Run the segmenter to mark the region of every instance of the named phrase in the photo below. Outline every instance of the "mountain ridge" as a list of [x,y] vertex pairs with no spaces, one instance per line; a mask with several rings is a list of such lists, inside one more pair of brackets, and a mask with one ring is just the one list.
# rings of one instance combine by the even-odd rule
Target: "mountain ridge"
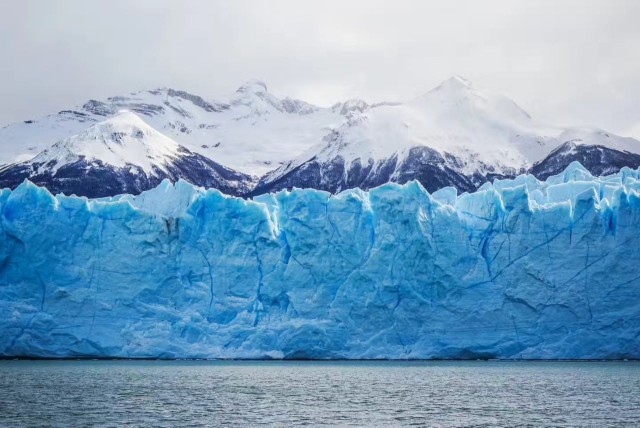
[[[115,182],[103,192],[139,192],[158,182],[155,178],[186,179],[197,185],[218,187],[236,196],[251,196],[296,187],[310,187],[335,193],[353,187],[368,189],[387,182],[420,181],[430,192],[451,185],[462,191],[470,191],[495,178],[507,178],[527,172],[549,177],[574,160],[579,160],[595,173],[609,173],[623,166],[636,167],[640,164],[640,141],[595,128],[561,128],[539,124],[515,102],[505,96],[476,88],[470,81],[455,75],[427,92],[404,103],[369,103],[354,98],[325,108],[288,97],[281,98],[271,94],[263,81],[251,80],[242,85],[226,100],[211,100],[180,90],[161,88],[98,100],[91,100],[79,107],[40,119],[10,125],[0,130],[0,162],[6,162],[0,170],[0,186],[15,186],[19,179],[34,177],[38,183],[66,193],[76,191],[87,192],[87,186],[78,184],[91,168],[101,171],[98,175]],[[118,117],[122,110],[130,111],[127,121],[157,138],[130,162],[116,162],[113,157],[124,148],[121,144],[101,145],[86,136],[87,129]],[[180,159],[181,167],[161,172],[166,159]],[[76,184],[65,187],[58,172],[61,168]],[[123,168],[126,164],[141,168],[145,177]],[[57,150],[55,166],[46,171],[52,155]],[[75,138],[77,143],[70,148],[64,145]]]
[[199,154],[193,152],[146,124],[139,116],[129,111],[120,111],[115,115],[93,125],[81,133],[58,142],[30,160],[16,163],[0,168],[0,184],[13,188],[26,179],[57,192],[92,197],[104,197],[122,193],[138,193],[156,186],[164,179],[177,180],[184,179],[199,185],[218,188],[230,194],[239,195],[250,191],[256,178],[233,170]]

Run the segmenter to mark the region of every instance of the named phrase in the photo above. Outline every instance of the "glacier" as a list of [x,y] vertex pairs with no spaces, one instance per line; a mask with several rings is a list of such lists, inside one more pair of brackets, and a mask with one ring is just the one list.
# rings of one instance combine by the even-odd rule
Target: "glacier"
[[464,358],[545,359],[607,359],[640,358],[640,170],[625,168],[612,176],[594,177],[575,161],[562,173],[541,182],[529,174],[485,184],[475,192],[459,194],[451,187],[430,194],[419,183],[387,184],[367,191],[349,190],[335,195],[311,189],[286,191],[245,200],[182,182],[165,182],[143,194],[94,199],[52,194],[26,181],[14,190],[0,191],[0,357],[241,358],[396,359]]

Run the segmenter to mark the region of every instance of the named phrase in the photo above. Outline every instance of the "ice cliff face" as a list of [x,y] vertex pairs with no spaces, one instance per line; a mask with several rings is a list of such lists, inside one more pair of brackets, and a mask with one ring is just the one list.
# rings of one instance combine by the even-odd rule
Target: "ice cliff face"
[[162,185],[141,195],[95,200],[53,195],[29,183],[0,193],[0,356],[75,357],[344,358],[640,358],[640,171],[626,168],[617,174],[596,179],[575,162],[564,173],[541,182],[529,175],[484,185],[475,193],[458,195],[452,187],[430,194],[417,183],[387,184],[367,192],[352,190],[333,196],[317,190],[300,190],[262,196],[253,201],[227,197],[217,191],[198,189],[184,182]]

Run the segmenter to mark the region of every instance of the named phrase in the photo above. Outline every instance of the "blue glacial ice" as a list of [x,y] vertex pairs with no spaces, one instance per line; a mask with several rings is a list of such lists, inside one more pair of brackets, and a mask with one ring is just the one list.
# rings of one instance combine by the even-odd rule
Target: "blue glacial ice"
[[334,196],[315,190],[284,191],[247,201],[180,182],[174,185],[167,182],[138,196],[127,195],[97,200],[56,195],[26,182],[13,191],[6,189],[0,193],[0,356],[212,358],[548,358],[640,358],[640,170],[623,169],[619,174],[596,178],[575,162],[565,172],[542,183],[529,174],[485,185],[475,193],[458,195],[452,187],[430,194],[417,183],[384,185],[371,191],[349,190]]

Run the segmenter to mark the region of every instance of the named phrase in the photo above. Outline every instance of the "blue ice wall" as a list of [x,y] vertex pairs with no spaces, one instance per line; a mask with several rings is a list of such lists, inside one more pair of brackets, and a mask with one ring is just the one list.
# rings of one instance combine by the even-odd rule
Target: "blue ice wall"
[[101,200],[56,196],[27,182],[13,191],[0,192],[0,355],[56,357],[285,358],[640,358],[640,171],[625,169],[615,175],[595,179],[578,164],[572,164],[564,173],[541,183],[530,175],[486,185],[473,194],[456,195],[454,189],[444,189],[431,195],[416,183],[385,185],[370,191],[347,191],[335,196],[316,190],[298,190],[262,196],[251,202],[179,182],[174,186],[167,182],[139,196],[128,195]]

